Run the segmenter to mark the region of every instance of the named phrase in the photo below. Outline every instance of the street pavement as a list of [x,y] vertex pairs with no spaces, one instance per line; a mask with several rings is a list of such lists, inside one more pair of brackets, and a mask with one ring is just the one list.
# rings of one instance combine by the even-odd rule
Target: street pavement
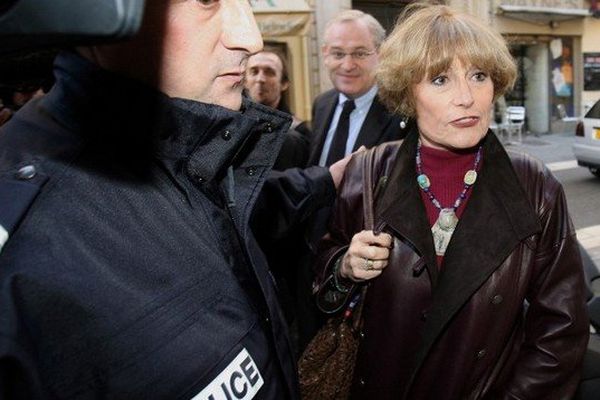
[[[505,143],[506,148],[525,152],[543,161],[562,184],[564,188],[571,216],[577,232],[577,236],[583,248],[585,248],[596,267],[600,267],[600,179],[592,175],[587,168],[579,167],[574,157],[571,146],[574,140],[574,134],[570,132],[563,133],[534,135],[529,134],[524,136],[522,143]],[[600,287],[594,287],[594,291],[600,291]]]

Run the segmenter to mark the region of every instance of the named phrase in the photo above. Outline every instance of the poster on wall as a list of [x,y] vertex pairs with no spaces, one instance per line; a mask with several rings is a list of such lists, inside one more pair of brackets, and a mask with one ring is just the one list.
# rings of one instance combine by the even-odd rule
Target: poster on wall
[[553,116],[559,117],[557,110],[557,105],[562,104],[568,115],[573,115],[574,109],[574,88],[573,65],[573,43],[572,38],[566,37],[561,38],[556,38],[551,41],[549,45],[550,48],[551,84]]
[[584,90],[589,91],[600,90],[600,53],[583,53],[584,73]]

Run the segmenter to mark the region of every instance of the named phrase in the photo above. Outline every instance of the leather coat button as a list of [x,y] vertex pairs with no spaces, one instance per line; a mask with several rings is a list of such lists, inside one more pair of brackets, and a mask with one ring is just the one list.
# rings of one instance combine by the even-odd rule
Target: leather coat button
[[246,170],[247,175],[250,176],[254,176],[256,174],[257,170],[257,168],[255,167],[247,167]]
[[422,311],[421,314],[421,319],[422,321],[426,321],[428,317],[428,312],[426,311]]
[[31,165],[26,165],[19,169],[16,174],[16,178],[20,180],[27,180],[31,179],[35,177],[37,173],[35,166]]
[[366,381],[362,378],[360,378],[358,382],[360,386],[364,387],[366,385]]
[[482,359],[486,354],[487,353],[485,349],[482,349],[477,352],[476,357],[478,359]]
[[362,330],[359,334],[359,337],[362,341],[365,337],[365,334]]
[[501,295],[495,295],[494,297],[493,295],[492,301],[491,299],[492,304],[497,305],[501,304],[503,301],[503,296]]
[[230,131],[229,130],[225,130],[221,135],[223,139],[227,141],[231,139],[232,135]]
[[265,129],[267,133],[272,133],[273,131],[273,127],[272,127],[271,123],[267,123]]

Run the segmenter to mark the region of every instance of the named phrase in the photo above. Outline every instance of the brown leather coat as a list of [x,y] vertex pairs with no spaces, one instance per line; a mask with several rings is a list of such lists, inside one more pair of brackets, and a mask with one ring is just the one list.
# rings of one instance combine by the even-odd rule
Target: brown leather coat
[[[491,132],[484,139],[483,164],[476,184],[444,258],[444,264],[438,269],[429,225],[416,181],[415,160],[417,134],[413,131],[404,142],[394,142],[377,147],[374,168],[374,182],[387,183],[375,199],[376,229],[390,233],[395,238],[389,264],[381,276],[370,283],[364,310],[364,324],[351,397],[363,399],[537,399],[570,399],[578,383],[581,363],[588,339],[589,328],[584,296],[584,278],[574,230],[568,214],[562,187],[541,163],[523,154],[507,153]],[[362,229],[362,169],[360,153],[349,163],[336,205],[328,236],[323,240],[318,265],[319,301],[332,300],[333,288],[328,282],[333,263],[346,249],[353,235]]]

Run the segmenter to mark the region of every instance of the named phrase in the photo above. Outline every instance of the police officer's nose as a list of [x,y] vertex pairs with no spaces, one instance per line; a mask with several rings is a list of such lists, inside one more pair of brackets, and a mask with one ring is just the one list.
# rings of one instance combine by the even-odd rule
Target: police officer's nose
[[258,52],[263,48],[263,41],[250,5],[248,2],[236,0],[225,0],[221,2],[223,7],[222,16],[222,24],[223,28],[222,39],[224,46],[230,49],[239,49],[251,54]]

